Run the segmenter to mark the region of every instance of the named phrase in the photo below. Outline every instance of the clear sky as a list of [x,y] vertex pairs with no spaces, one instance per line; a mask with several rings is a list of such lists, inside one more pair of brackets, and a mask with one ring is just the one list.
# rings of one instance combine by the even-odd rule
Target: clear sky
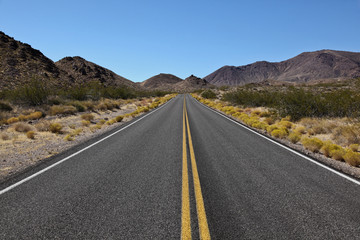
[[98,0],[0,0],[0,30],[20,41],[27,43],[39,50],[55,62],[66,56],[80,56],[99,65],[103,66],[128,79],[138,82],[160,73],[169,73],[185,78],[192,74],[202,78],[226,64],[238,66],[262,60],[271,61],[281,61],[293,57],[302,52],[329,49],[360,52],[360,0],[285,0],[281,1],[271,0],[175,0]]

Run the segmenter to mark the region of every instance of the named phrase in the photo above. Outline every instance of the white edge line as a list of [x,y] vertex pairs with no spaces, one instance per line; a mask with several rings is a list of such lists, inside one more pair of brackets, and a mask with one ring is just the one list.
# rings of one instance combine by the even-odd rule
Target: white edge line
[[77,155],[86,150],[103,141],[122,131],[136,123],[146,117],[150,115],[159,110],[172,101],[172,99],[167,102],[158,108],[133,122],[126,126],[109,135],[86,147],[74,153],[67,157],[62,159],[51,165],[17,182],[9,186],[2,190],[0,190],[0,195],[1,195],[24,183],[56,166],[64,162]]
[[263,135],[244,125],[216,111],[204,104],[200,102],[196,99],[194,98],[198,103],[204,107],[205,107],[223,117],[229,120],[246,129],[254,133],[283,148],[311,162],[328,170],[360,186],[360,182],[346,175],[327,166],[322,163],[316,161],[292,149],[278,142],[273,140],[268,137]]

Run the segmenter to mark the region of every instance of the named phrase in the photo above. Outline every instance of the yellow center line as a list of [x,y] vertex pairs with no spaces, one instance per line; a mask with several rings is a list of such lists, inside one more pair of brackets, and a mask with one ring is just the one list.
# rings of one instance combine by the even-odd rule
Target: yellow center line
[[182,208],[181,229],[181,239],[184,240],[191,240],[191,232],[190,211],[190,205],[189,190],[188,175],[187,158],[186,137],[185,110],[186,112],[185,105],[185,98],[184,96],[183,115],[183,152],[182,173]]
[[190,154],[192,168],[192,172],[194,185],[195,196],[197,212],[199,229],[200,235],[200,239],[207,240],[207,239],[211,239],[209,230],[207,220],[204,203],[201,188],[197,167],[194,150],[191,135],[188,117],[186,106],[185,97],[184,99],[184,109],[186,121],[188,137]]

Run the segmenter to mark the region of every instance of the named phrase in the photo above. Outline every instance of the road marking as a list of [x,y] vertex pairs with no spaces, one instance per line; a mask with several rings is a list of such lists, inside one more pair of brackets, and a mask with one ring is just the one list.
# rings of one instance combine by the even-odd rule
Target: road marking
[[339,176],[344,178],[358,185],[360,185],[360,181],[357,180],[350,177],[345,174],[340,172],[325,165],[302,154],[278,142],[273,140],[266,136],[261,134],[246,126],[222,114],[216,111],[202,103],[198,101],[194,98],[200,105],[210,110],[227,119],[244,128],[252,132],[261,137],[266,139],[271,142],[295,154],[329,171],[338,175]]
[[181,239],[184,240],[191,240],[191,231],[190,210],[189,185],[188,178],[187,154],[186,135],[185,108],[185,98],[184,96],[183,113],[183,148],[182,177],[182,207],[181,228]]
[[172,101],[172,99],[160,107],[142,117],[126,126],[115,132],[107,136],[88,146],[84,148],[57,162],[25,178],[20,181],[13,184],[2,190],[0,190],[0,195],[1,195],[22,184],[43,173],[60,164],[79,154],[84,151],[111,137],[116,134],[122,131],[136,123],[148,116],[159,110]]
[[186,121],[189,145],[190,155],[191,159],[192,171],[194,186],[195,195],[197,212],[199,229],[200,235],[200,239],[211,239],[207,221],[204,203],[201,188],[196,162],[194,150],[192,142],[191,134],[186,107],[186,102],[184,101]]

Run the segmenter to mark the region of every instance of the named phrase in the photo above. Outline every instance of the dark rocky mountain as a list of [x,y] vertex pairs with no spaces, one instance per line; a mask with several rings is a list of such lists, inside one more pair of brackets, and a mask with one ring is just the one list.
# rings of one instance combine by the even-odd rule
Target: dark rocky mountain
[[208,82],[219,86],[224,85],[228,85],[233,86],[261,82],[268,80],[298,83],[306,83],[324,80],[342,80],[352,78],[360,77],[360,53],[354,52],[337,51],[331,50],[320,50],[322,51],[309,52],[305,52],[295,57],[285,61],[272,63],[264,61],[256,62],[252,64],[237,67],[233,66],[225,66],[217,70],[204,78]]
[[136,85],[135,83],[127,79],[116,74],[110,70],[88,61],[80,57],[76,56],[77,57],[66,57],[56,62],[55,65],[61,70],[66,73],[73,83],[81,85],[90,81],[97,81],[104,84],[104,86],[119,86],[123,85],[131,87],[135,87]]
[[183,81],[183,79],[171,74],[167,74],[161,73],[146,80],[140,83],[140,87],[141,86],[148,89],[170,90],[173,90],[174,84],[178,83]]
[[42,81],[49,87],[71,86],[77,84],[83,84],[92,81],[98,81],[102,83],[106,86],[120,86],[124,85],[138,88],[138,85],[127,79],[122,77],[107,69],[86,60],[80,57],[66,57],[55,63],[50,59],[45,56],[38,50],[34,49],[29,45],[16,40],[2,32],[0,32],[0,89],[12,89],[30,82],[34,79]]
[[204,79],[199,78],[193,75],[191,75],[191,76],[185,79],[184,81],[176,83],[174,86],[174,90],[176,91],[185,92],[191,91],[199,89],[208,88],[212,87],[213,85],[210,84]]
[[18,86],[20,86],[29,82],[33,79],[40,79],[51,83],[55,85],[61,85],[61,81],[60,79],[63,73],[57,68],[53,61],[46,57],[38,50],[34,49],[29,45],[15,40],[4,33],[0,31],[0,89],[12,89]]

